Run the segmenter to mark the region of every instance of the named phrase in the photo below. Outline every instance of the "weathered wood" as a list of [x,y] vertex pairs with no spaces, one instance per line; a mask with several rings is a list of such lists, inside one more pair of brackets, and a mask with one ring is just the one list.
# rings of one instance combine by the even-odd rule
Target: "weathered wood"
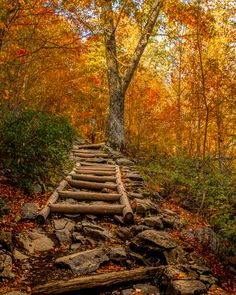
[[155,275],[163,269],[160,267],[146,267],[144,268],[140,268],[133,270],[129,270],[93,275],[84,277],[80,277],[65,281],[59,281],[37,286],[32,289],[32,295],[35,294],[48,295],[57,294],[88,289],[99,288],[104,288],[114,286],[118,284],[125,284],[125,283],[141,281],[155,278]]
[[73,179],[78,180],[82,180],[96,182],[114,182],[116,181],[116,177],[106,176],[101,176],[85,175],[77,174],[73,174],[72,177]]
[[110,214],[122,214],[124,207],[123,205],[114,205],[110,204],[106,205],[93,205],[89,204],[81,205],[61,204],[51,204],[50,207],[51,212],[57,213],[76,214],[82,213],[83,214],[105,214],[103,215]]
[[115,165],[107,164],[103,164],[101,163],[97,164],[95,163],[81,162],[79,166],[83,166],[83,168],[85,167],[89,167],[89,166],[93,167],[108,168],[115,168]]
[[[68,182],[67,180],[68,180],[72,180],[72,176],[67,176],[69,177],[65,180],[61,181],[59,185],[49,198],[44,207],[40,212],[39,210],[36,220],[38,223],[42,223],[46,220],[50,213],[50,205],[56,203],[59,197],[58,191],[60,191],[64,189],[67,186]],[[72,175],[76,173],[75,172],[74,169],[71,173]]]
[[97,149],[92,150],[94,149],[80,149],[77,147],[78,148],[73,148],[72,151],[73,152],[83,153],[92,154],[100,153],[101,151]]
[[78,146],[79,149],[96,149],[97,147],[97,149],[102,147],[106,144],[104,143],[98,143],[100,144],[95,144],[81,145]]
[[69,180],[68,181],[68,182],[71,186],[79,188],[83,188],[99,190],[105,188],[111,189],[114,190],[118,187],[117,186],[116,184],[104,183],[98,183],[85,181]]
[[88,169],[80,169],[76,168],[76,173],[83,174],[95,175],[102,176],[111,176],[115,175],[115,171],[104,171],[100,170]]
[[120,194],[99,193],[83,192],[62,191],[61,191],[57,192],[59,193],[60,198],[72,198],[78,200],[85,200],[102,201],[119,201],[121,196]]
[[89,158],[77,157],[75,154],[75,158],[76,156],[78,160],[79,159],[80,162],[84,162],[85,161],[89,163],[98,163],[96,164],[102,163],[106,163],[107,161],[107,159],[103,158]]
[[123,211],[124,221],[130,222],[133,221],[134,215],[132,209],[130,205],[129,200],[124,187],[123,184],[122,180],[119,166],[117,164],[116,169],[116,180],[118,193],[121,194],[120,203],[125,206],[124,207]]
[[91,154],[90,152],[89,154],[76,152],[73,154],[77,157],[86,158],[98,158],[96,157],[100,158],[98,157],[104,158],[108,158],[109,156],[109,155],[102,153]]

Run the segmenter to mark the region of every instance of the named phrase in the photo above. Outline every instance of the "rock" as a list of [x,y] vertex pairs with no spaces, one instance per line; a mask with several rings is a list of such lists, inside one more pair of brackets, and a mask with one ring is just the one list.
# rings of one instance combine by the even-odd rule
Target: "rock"
[[12,234],[13,233],[9,232],[1,231],[0,234],[0,249],[2,248],[12,253],[13,251],[14,245],[13,247]]
[[30,231],[22,232],[17,238],[17,240],[18,244],[28,251],[28,252],[32,254],[33,253],[36,251],[40,251],[40,252],[44,251],[48,251],[54,247],[54,242],[45,235],[45,234],[37,232],[36,230],[34,230]]
[[85,237],[80,234],[81,233],[75,232],[71,235],[73,236],[73,240],[78,243],[80,243],[80,245],[83,244],[87,243],[86,242],[86,241]]
[[175,216],[166,216],[162,218],[162,220],[164,227],[178,229],[180,229],[184,227],[184,224],[178,216],[177,215]]
[[70,245],[72,242],[72,237],[71,233],[72,233],[75,227],[75,222],[74,222],[69,219],[61,218],[63,219],[58,219],[54,220],[54,226],[56,230],[56,236],[60,242],[61,245]]
[[165,266],[164,270],[161,276],[162,276],[162,284],[168,286],[169,282],[173,280],[179,279],[192,280],[198,279],[199,277],[197,273],[188,268],[183,265],[167,265],[169,266]]
[[120,158],[116,160],[116,163],[121,166],[130,166],[134,165],[134,163],[128,159],[126,158]]
[[124,220],[123,216],[118,215],[114,215],[114,221],[115,219],[118,223],[123,224],[124,224]]
[[141,199],[145,197],[142,195],[143,194],[131,192],[130,194],[129,192],[129,198],[134,199],[132,198],[136,198]]
[[143,181],[143,180],[142,176],[138,173],[127,173],[126,176],[127,177],[132,180],[139,180]]
[[1,253],[0,254],[0,278],[13,278],[15,276],[12,272],[12,260],[11,256],[3,252]]
[[25,260],[29,258],[29,257],[25,255],[19,251],[15,249],[13,253],[13,256],[15,260]]
[[147,284],[135,284],[132,289],[126,289],[121,291],[121,295],[132,295],[136,294],[145,295],[160,295],[160,293],[159,289],[155,286]]
[[112,234],[109,231],[102,227],[94,224],[92,223],[86,222],[82,222],[83,232],[88,236],[96,240],[100,240],[100,239],[104,240],[108,240],[108,239],[112,238]]
[[115,247],[110,249],[108,255],[110,259],[111,260],[117,262],[123,262],[127,259],[127,255],[125,249],[122,247]]
[[116,233],[116,235],[120,238],[125,241],[128,240],[133,237],[133,234],[132,234],[130,229],[125,227],[124,228],[120,228]]
[[36,218],[37,217],[38,209],[39,209],[39,205],[36,203],[27,203],[25,204],[24,204],[21,210],[21,218],[24,219],[28,219],[32,220]]
[[196,280],[173,280],[168,286],[165,294],[168,295],[187,295],[202,294],[206,294],[207,290],[205,285],[200,281]]
[[151,228],[145,225],[132,225],[130,229],[133,235],[134,236],[138,235],[137,234],[146,230],[150,230]]
[[109,259],[106,253],[106,250],[102,248],[98,248],[96,249],[90,250],[73,254],[63,257],[56,259],[55,263],[59,265],[65,265],[69,267],[74,273],[83,274],[87,274],[92,272],[98,269],[101,263],[106,262],[104,261],[109,261]]
[[137,246],[138,250],[139,248],[149,250],[159,251],[170,250],[176,248],[177,246],[176,242],[165,232],[153,230],[145,230],[137,235],[135,239],[131,242],[135,249]]
[[154,216],[146,218],[145,218],[142,223],[146,225],[146,226],[153,227],[155,229],[163,229],[164,227],[160,216]]
[[200,228],[192,230],[192,229],[184,231],[184,234],[189,238],[198,240],[203,246],[207,247],[213,251],[217,253],[219,249],[219,240],[215,232],[209,227],[202,227],[204,228]]
[[85,216],[87,217],[86,218],[93,221],[98,218],[97,217],[96,215],[89,214]]
[[187,264],[188,262],[187,253],[179,246],[175,248],[168,251],[165,251],[164,254],[167,264],[175,264],[173,265],[182,264]]
[[72,244],[70,247],[70,249],[74,251],[78,250],[81,246],[81,243],[74,243],[76,244]]
[[147,212],[160,212],[160,210],[159,206],[152,202],[152,201],[144,199],[137,199],[137,198],[134,200],[136,204],[136,213],[139,214],[145,214]]

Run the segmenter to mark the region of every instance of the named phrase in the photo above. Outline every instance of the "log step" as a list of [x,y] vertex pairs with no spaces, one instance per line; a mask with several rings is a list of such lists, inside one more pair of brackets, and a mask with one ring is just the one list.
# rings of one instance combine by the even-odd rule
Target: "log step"
[[84,169],[79,169],[77,168],[75,169],[76,173],[83,174],[93,175],[104,176],[111,176],[115,175],[115,171],[104,171],[100,170]]
[[114,190],[118,187],[117,186],[116,184],[104,183],[100,183],[84,181],[70,180],[67,182],[73,187],[81,188],[92,189],[99,190],[105,188],[111,189]]
[[107,159],[103,158],[90,158],[92,157],[87,158],[79,157],[79,161],[82,161],[80,162],[85,161],[91,163],[97,163],[95,164],[103,163],[107,162]]
[[104,158],[108,158],[109,156],[109,155],[102,153],[91,154],[81,153],[76,152],[73,154],[77,157],[86,158],[94,158],[98,157],[99,159],[99,157]]
[[98,143],[100,144],[95,144],[83,145],[79,145],[78,148],[81,149],[98,149],[104,146],[106,144],[104,143]]
[[52,213],[57,213],[76,214],[80,214],[78,213],[87,214],[105,214],[103,215],[110,214],[122,214],[124,206],[122,205],[109,205],[111,204],[105,205],[89,205],[91,204],[85,205],[80,205],[62,204],[53,204],[49,206]]
[[87,175],[73,174],[72,177],[73,179],[78,180],[82,180],[96,182],[102,182],[100,183],[107,182],[114,182],[116,181],[116,177],[108,176],[95,176]]
[[99,193],[83,192],[62,191],[59,191],[59,196],[62,198],[72,198],[78,200],[82,200],[101,201],[109,201],[107,202],[114,201],[119,201],[121,196],[120,194]]

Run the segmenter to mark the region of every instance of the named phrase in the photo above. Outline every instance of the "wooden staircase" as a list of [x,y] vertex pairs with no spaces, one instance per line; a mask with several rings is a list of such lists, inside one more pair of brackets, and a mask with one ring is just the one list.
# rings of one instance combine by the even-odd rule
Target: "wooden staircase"
[[[90,145],[75,145],[72,150],[73,156],[76,163],[74,168],[65,179],[59,185],[47,201],[46,205],[39,213],[37,219],[40,223],[44,222],[50,213],[80,214],[107,215],[123,215],[124,222],[131,222],[133,219],[133,212],[128,199],[122,180],[120,168],[113,160],[111,156],[103,150],[104,144],[92,144]],[[76,204],[70,204],[65,200],[73,199]]]

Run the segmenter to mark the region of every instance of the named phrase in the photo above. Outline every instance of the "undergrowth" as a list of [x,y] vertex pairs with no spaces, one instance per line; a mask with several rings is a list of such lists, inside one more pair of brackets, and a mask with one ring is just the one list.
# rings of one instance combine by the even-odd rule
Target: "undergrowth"
[[75,136],[75,131],[70,125],[67,119],[47,113],[32,111],[24,111],[19,113],[11,112],[6,112],[0,121],[0,159],[2,163],[1,169],[4,175],[8,177],[12,183],[23,190],[28,193],[33,193],[38,186],[45,188],[49,184],[51,184],[57,175],[63,170],[64,166],[68,165],[68,154]]
[[223,174],[218,172],[214,167],[210,161],[201,161],[188,158],[163,157],[155,161],[153,160],[147,164],[140,166],[142,172],[148,186],[151,190],[156,191],[163,197],[172,199],[187,209],[198,213],[206,217],[208,221],[217,234],[221,242],[221,249],[222,254],[232,256],[236,254],[235,244],[236,240],[236,218],[235,214],[236,202],[235,198],[236,194],[236,176],[232,173]]

